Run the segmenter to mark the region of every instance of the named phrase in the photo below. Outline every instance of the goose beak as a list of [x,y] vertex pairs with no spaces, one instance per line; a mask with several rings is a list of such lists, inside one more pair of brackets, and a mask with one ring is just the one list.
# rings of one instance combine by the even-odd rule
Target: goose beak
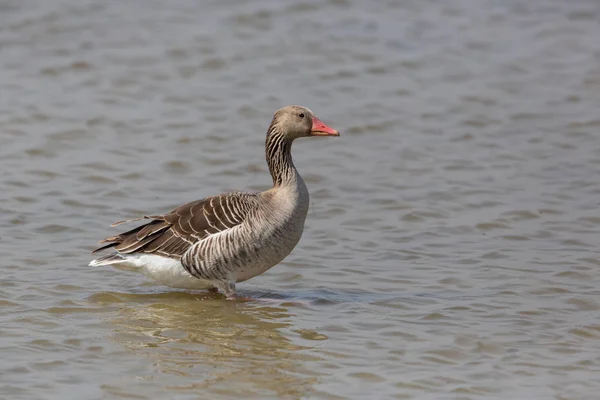
[[338,131],[328,126],[316,117],[312,116],[312,121],[313,125],[310,134],[312,136],[340,136]]

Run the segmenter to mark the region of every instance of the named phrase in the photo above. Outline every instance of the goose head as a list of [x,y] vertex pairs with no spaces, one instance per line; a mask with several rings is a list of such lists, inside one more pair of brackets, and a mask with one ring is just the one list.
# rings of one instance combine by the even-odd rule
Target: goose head
[[289,140],[293,140],[300,137],[321,136],[339,136],[339,132],[328,126],[315,116],[311,110],[305,107],[295,105],[291,105],[282,108],[275,112],[269,131],[277,131],[278,134]]

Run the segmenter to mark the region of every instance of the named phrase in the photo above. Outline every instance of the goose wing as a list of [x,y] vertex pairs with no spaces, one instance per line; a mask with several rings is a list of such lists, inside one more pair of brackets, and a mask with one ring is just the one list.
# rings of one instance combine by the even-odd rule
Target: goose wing
[[179,259],[191,246],[209,236],[232,228],[242,223],[248,215],[258,204],[258,195],[251,193],[228,193],[203,199],[185,204],[164,215],[146,216],[131,220],[115,222],[112,227],[125,223],[142,220],[150,220],[149,222],[126,232],[106,238],[99,242],[104,245],[92,252],[95,253],[108,248],[113,248],[118,252],[124,254],[141,253],[154,254]]

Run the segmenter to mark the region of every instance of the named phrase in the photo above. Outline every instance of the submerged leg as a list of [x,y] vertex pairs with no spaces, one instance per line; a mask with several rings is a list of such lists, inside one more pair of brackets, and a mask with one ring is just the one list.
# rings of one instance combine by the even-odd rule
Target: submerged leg
[[228,300],[233,300],[238,298],[237,293],[236,295],[235,282],[233,281],[227,281],[223,282],[219,282],[215,285],[224,293]]

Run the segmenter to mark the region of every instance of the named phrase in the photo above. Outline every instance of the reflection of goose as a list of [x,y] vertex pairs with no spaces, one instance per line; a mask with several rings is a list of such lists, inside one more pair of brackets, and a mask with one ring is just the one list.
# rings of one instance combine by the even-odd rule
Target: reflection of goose
[[150,294],[104,293],[93,294],[90,301],[106,305],[114,303],[121,308],[117,319],[109,322],[114,326],[112,339],[132,351],[127,358],[154,365],[151,376],[141,376],[141,382],[153,381],[153,386],[168,386],[169,393],[178,392],[198,396],[197,389],[206,390],[206,398],[224,397],[259,398],[301,398],[311,391],[319,376],[307,365],[311,360],[321,361],[310,355],[310,348],[298,346],[290,339],[297,335],[291,331],[290,314],[286,308],[276,305],[263,306],[256,303],[234,303],[218,301],[214,295],[177,292]]
[[228,193],[185,204],[167,214],[155,216],[147,216],[134,220],[149,219],[148,223],[121,234],[104,239],[101,243],[107,243],[94,252],[114,247],[116,252],[93,260],[90,265],[124,265],[136,267],[155,280],[170,286],[188,288],[217,288],[224,292],[228,298],[236,298],[235,284],[251,278],[264,272],[280,262],[291,252],[301,237],[308,208],[309,196],[306,186],[292,162],[291,151],[292,142],[297,138],[312,136],[339,136],[339,132],[322,123],[309,109],[298,106],[288,106],[277,111],[268,130],[265,144],[267,162],[275,187],[260,193]]

